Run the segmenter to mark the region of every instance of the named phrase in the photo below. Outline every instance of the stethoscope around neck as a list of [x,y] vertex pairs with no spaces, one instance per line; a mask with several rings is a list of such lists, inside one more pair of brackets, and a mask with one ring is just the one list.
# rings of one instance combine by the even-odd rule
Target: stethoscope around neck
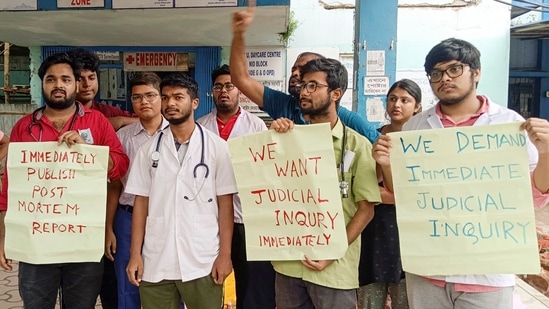
[[[199,124],[195,122],[196,127],[200,130],[201,142],[201,151],[200,162],[195,165],[193,169],[193,176],[196,182],[197,176],[197,172],[199,168],[204,168],[205,172],[204,179],[198,189],[196,195],[192,198],[185,196],[183,197],[187,200],[193,201],[198,197],[201,190],[206,180],[209,175],[209,166],[205,162],[205,140],[203,128]],[[164,132],[160,132],[157,140],[155,150],[151,153],[152,165],[153,168],[157,168],[158,166],[161,155],[160,154],[160,150],[161,142]],[[210,197],[206,202],[211,202],[214,200]]]
[[[39,112],[43,112],[45,110],[45,106],[43,106],[33,111],[33,112],[31,116],[31,122],[28,127],[28,132],[31,137],[37,142],[42,142],[43,128],[40,122],[38,121],[37,116]],[[72,131],[76,120],[78,111],[79,111],[79,107],[77,106],[76,105],[76,109],[72,117],[72,118],[68,131]],[[36,126],[37,126],[39,131],[38,132],[38,137],[33,134],[32,129]]]

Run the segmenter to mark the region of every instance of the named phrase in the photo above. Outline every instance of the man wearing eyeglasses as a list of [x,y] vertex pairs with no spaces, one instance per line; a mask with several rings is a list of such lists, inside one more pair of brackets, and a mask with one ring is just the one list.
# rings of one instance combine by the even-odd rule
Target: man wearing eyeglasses
[[[531,171],[534,206],[541,207],[549,202],[549,124],[546,119],[530,118],[525,121],[519,114],[493,102],[486,96],[477,94],[476,90],[481,74],[480,51],[470,43],[461,39],[449,38],[433,47],[426,57],[424,66],[433,92],[439,100],[434,107],[414,117],[404,125],[403,130],[413,130],[499,124],[520,121],[524,121],[521,128],[526,130],[529,137],[528,152],[530,166],[535,168]],[[439,308],[443,309],[464,308],[488,308],[509,309],[513,308],[513,287],[515,283],[515,275],[489,274],[424,277],[419,274],[406,273],[407,291],[410,307],[417,309]],[[391,141],[390,136],[384,135],[374,144],[373,156],[382,168],[384,182],[390,191],[393,191],[389,160]]]
[[[347,87],[347,71],[339,61],[332,59],[315,59],[304,65],[302,69],[303,75],[299,106],[303,113],[308,115],[311,123],[329,123],[332,130],[331,136],[336,162],[341,162],[341,171],[338,175],[341,186],[341,200],[346,229],[348,247],[343,257],[336,260],[313,260],[306,256],[302,261],[273,261],[272,263],[276,271],[276,304],[278,309],[291,309],[295,308],[306,309],[355,309],[357,304],[358,272],[361,233],[374,216],[374,205],[381,202],[380,192],[377,187],[376,165],[370,153],[372,147],[368,140],[343,124],[337,113],[337,107]],[[294,122],[285,118],[280,118],[272,122],[271,129],[280,132],[287,132],[293,128]],[[344,160],[348,162],[343,166]]]
[[[271,118],[276,119],[283,117],[291,119],[295,124],[302,124],[306,123],[304,116],[308,117],[299,107],[298,103],[299,97],[299,87],[301,83],[301,75],[300,71],[301,67],[311,60],[325,57],[314,52],[306,52],[299,55],[291,69],[291,75],[288,86],[288,94],[268,88],[250,76],[248,72],[247,61],[245,57],[245,34],[249,26],[254,19],[255,7],[250,5],[247,10],[234,13],[232,23],[233,37],[231,45],[230,61],[232,80],[235,85],[239,88],[241,92],[268,114]],[[364,136],[372,143],[376,140],[379,134],[375,127],[354,112],[350,111],[343,107],[338,106],[338,115],[346,125]]]
[[[128,178],[128,173],[119,180],[112,180],[108,186],[105,246],[105,256],[114,263],[117,282],[118,300],[117,309],[140,309],[141,305],[138,288],[130,283],[126,275],[126,267],[129,261],[130,251],[132,214],[135,196],[123,191]],[[169,125],[161,114],[160,84],[161,80],[157,74],[150,72],[144,72],[137,74],[130,82],[132,108],[138,116],[139,121],[119,129],[117,135],[126,153],[132,161],[141,145],[150,139],[163,129]]]
[[[232,242],[231,258],[235,275],[236,295],[237,299],[236,308],[243,309],[246,302],[248,308],[274,308],[274,286],[269,284],[269,278],[274,278],[274,271],[269,262],[260,261],[256,262],[248,262],[246,256],[246,247],[241,205],[239,196],[233,196],[234,215],[234,226]],[[232,83],[229,66],[223,65],[213,71],[211,75],[213,84],[213,98],[216,108],[206,115],[198,119],[199,123],[225,140],[232,138],[266,130],[266,126],[263,120],[249,112],[242,109],[239,105],[240,90]],[[252,275],[251,281],[255,284],[248,286],[248,279]]]

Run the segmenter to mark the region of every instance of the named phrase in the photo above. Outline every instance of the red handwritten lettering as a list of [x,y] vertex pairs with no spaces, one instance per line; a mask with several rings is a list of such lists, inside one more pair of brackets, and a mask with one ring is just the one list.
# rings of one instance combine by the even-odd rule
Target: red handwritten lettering
[[319,204],[329,202],[329,200],[321,197],[321,189],[319,188],[316,189],[316,194],[312,192],[314,189],[278,189],[260,189],[251,191],[251,194],[257,195],[257,200],[256,198],[255,203],[259,205],[263,203],[263,193],[267,192],[268,203],[269,202],[273,203],[278,202],[284,202],[304,204]]
[[298,224],[296,225],[307,227],[317,227],[335,230],[335,221],[339,214],[340,213],[333,213],[329,211],[323,212],[311,212],[297,211],[279,210],[275,210],[275,226]]
[[274,158],[272,154],[276,151],[270,147],[274,146],[278,143],[268,143],[267,145],[263,145],[261,151],[262,152],[255,151],[251,149],[253,148],[249,148],[249,152],[250,152],[255,163],[256,162],[258,161],[258,157],[262,162],[265,158],[265,150],[267,150],[267,153],[268,159],[273,160]]
[[71,233],[82,234],[84,230],[87,226],[86,225],[78,224],[56,223],[47,222],[43,223],[38,222],[34,221],[32,224],[32,234],[41,234],[46,233],[50,234],[61,233]]
[[299,177],[303,176],[308,175],[308,163],[312,161],[314,174],[318,174],[318,162],[322,157],[311,157],[309,158],[300,159],[294,160],[290,160],[286,161],[285,167],[278,166],[276,162],[274,164],[275,170],[278,177],[284,176],[284,177],[288,176],[288,169],[289,171],[289,177]]
[[72,204],[54,203],[32,202],[18,201],[18,211],[23,212],[33,213],[48,214],[67,214],[72,213],[76,216],[78,215],[78,211],[80,208],[78,204],[70,205]]
[[64,193],[64,190],[68,188],[63,186],[63,187],[59,186],[48,189],[47,187],[42,186],[34,185],[32,192],[32,198],[35,198],[36,195],[43,197],[49,196],[51,198],[58,196],[56,197],[62,198]]
[[89,164],[95,164],[95,160],[97,155],[92,153],[85,154],[74,151],[36,151],[22,150],[21,152],[22,154],[21,163],[40,163],[44,162],[46,163],[59,162],[66,163]]
[[40,180],[66,180],[75,179],[76,171],[73,169],[62,169],[56,170],[48,168],[32,168],[28,167],[27,170],[27,181],[31,180],[32,176],[34,176]]
[[319,246],[327,246],[330,242],[331,234],[322,233],[321,235],[308,234],[296,236],[277,236],[259,235],[259,247],[274,247],[276,248],[289,246],[298,247],[306,246],[310,247]]

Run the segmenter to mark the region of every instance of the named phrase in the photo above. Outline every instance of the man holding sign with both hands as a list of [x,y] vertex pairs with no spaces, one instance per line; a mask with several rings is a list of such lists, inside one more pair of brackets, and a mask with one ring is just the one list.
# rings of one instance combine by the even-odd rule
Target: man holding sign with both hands
[[[436,106],[414,117],[404,125],[403,131],[500,124],[525,121],[520,115],[491,101],[485,96],[477,95],[476,88],[480,78],[480,53],[477,48],[467,41],[451,38],[443,41],[431,49],[425,60],[425,69],[433,92],[439,100]],[[476,274],[465,274],[461,271],[451,270],[459,265],[452,266],[449,261],[447,275],[437,276],[428,276],[406,272],[408,300],[411,308],[419,309],[442,308],[488,308],[511,309],[513,305],[513,297],[514,275],[510,274]],[[546,119],[529,118],[519,127],[525,130],[530,140],[526,142],[531,172],[531,178],[534,206],[539,207],[544,206],[549,200],[549,124]],[[390,158],[391,152],[396,152],[397,140],[383,134],[373,146],[373,156],[382,169],[385,187],[392,192],[397,180],[402,179],[392,178],[396,171],[396,160],[391,165]],[[405,199],[402,204],[398,201],[399,187],[396,193],[398,208],[409,207],[417,201]],[[498,204],[490,200],[491,204],[484,207],[501,208],[520,207],[515,204],[511,205]],[[464,212],[473,212],[466,202]],[[469,218],[479,218],[482,216],[469,213]],[[500,234],[511,237],[507,230],[503,230]],[[471,247],[457,249],[468,253]],[[432,208],[439,207],[433,204],[420,206]],[[401,236],[407,234],[399,224]],[[416,213],[422,211],[418,203]],[[439,236],[437,231],[428,236]],[[497,132],[486,132],[496,136]],[[455,183],[454,190],[461,184]],[[445,192],[432,192],[439,195]],[[493,225],[489,225],[491,234]],[[403,265],[406,258],[403,253]],[[406,245],[402,239],[401,246]]]
[[[48,194],[38,193],[34,190],[28,193],[28,202],[26,210],[13,194],[18,189],[16,184],[12,183],[13,189],[8,188],[8,172],[11,179],[21,183],[29,179],[31,175],[18,175],[15,170],[8,168],[3,178],[3,188],[0,198],[0,266],[7,270],[12,270],[10,256],[5,254],[5,249],[11,248],[11,255],[15,250],[14,239],[26,239],[33,238],[39,242],[46,243],[54,238],[59,240],[64,233],[68,242],[56,243],[48,254],[38,251],[39,243],[26,244],[27,256],[34,257],[32,261],[19,262],[19,289],[25,308],[34,309],[54,308],[59,288],[63,294],[63,303],[69,308],[94,308],[101,286],[103,265],[99,260],[102,254],[98,250],[97,261],[91,261],[94,257],[83,257],[83,251],[89,249],[88,254],[94,249],[102,249],[104,227],[98,222],[104,222],[104,200],[96,205],[86,205],[86,199],[91,197],[81,197],[81,201],[68,200],[68,196],[77,197],[83,192],[71,192],[68,182],[73,182],[77,179],[86,179],[86,175],[79,169],[70,170],[58,169],[57,173],[52,173],[56,168],[52,165],[49,173],[44,172],[31,179],[48,190]],[[56,162],[68,166],[78,164],[77,168],[95,168],[99,165],[107,166],[108,177],[112,179],[120,178],[128,169],[129,161],[111,125],[101,113],[88,109],[75,100],[78,89],[80,76],[80,66],[64,52],[47,57],[37,72],[42,80],[42,89],[46,105],[19,120],[12,129],[11,138],[13,142],[57,142],[59,150],[45,152],[33,151],[38,154],[29,160],[36,162]],[[13,215],[28,213],[34,221],[28,230],[21,229],[22,223],[11,220],[12,226],[16,228],[7,231],[12,243],[5,242],[6,236],[6,226],[4,220],[8,206]],[[80,153],[76,144],[84,144],[108,146],[108,160],[98,162],[94,154],[89,155]],[[69,242],[78,234],[83,234],[82,242],[97,245],[97,248],[75,248],[78,244]],[[56,222],[43,222],[47,214],[55,216]],[[91,185],[84,180],[79,186],[83,191]],[[105,180],[103,173],[103,178],[98,176],[93,179],[104,186]],[[85,217],[91,211],[99,214],[97,219]],[[74,224],[67,222],[67,214],[73,215]],[[30,207],[34,205],[50,205],[50,208]],[[54,194],[58,201],[50,202]],[[91,231],[99,232],[94,236]],[[24,161],[16,165],[24,165]],[[65,258],[59,258],[63,253]]]
[[[309,62],[301,69],[302,79],[299,106],[303,114],[308,116],[311,123],[330,123],[336,162],[341,162],[338,171],[348,246],[343,257],[336,260],[313,260],[306,256],[303,261],[272,261],[276,274],[276,304],[278,309],[298,308],[337,309],[355,309],[357,304],[358,269],[360,250],[360,233],[374,216],[374,204],[380,203],[381,199],[377,183],[374,161],[369,154],[372,145],[363,137],[353,130],[345,126],[337,116],[337,107],[347,87],[347,71],[339,61],[332,59],[317,59]],[[273,121],[271,128],[278,132],[287,132],[293,128],[293,122],[285,117]]]

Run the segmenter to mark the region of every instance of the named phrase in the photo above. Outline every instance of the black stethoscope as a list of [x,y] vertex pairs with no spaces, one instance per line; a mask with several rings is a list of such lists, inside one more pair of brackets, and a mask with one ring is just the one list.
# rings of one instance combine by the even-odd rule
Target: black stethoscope
[[[42,106],[34,111],[32,114],[31,118],[31,122],[29,126],[28,127],[28,132],[31,137],[37,142],[41,142],[42,141],[43,129],[42,125],[38,122],[36,117],[38,113],[39,112],[44,111],[45,107],[46,106]],[[76,116],[79,110],[78,106],[76,106],[76,109],[72,117],[72,118],[68,131],[72,131],[75,121],[77,117]],[[38,138],[32,133],[32,127],[37,126],[39,131]]]
[[[204,178],[206,179],[209,174],[209,166],[205,162],[204,156],[205,154],[205,147],[204,143],[205,143],[204,133],[202,128],[199,124],[195,122],[196,126],[200,130],[201,140],[201,158],[199,163],[195,165],[193,171],[193,175],[196,180],[197,176],[197,170],[201,167],[205,168],[205,173]],[[151,154],[152,164],[152,168],[157,168],[161,156],[159,151],[160,149],[161,141],[163,136],[163,132],[160,132],[157,141],[155,151]]]
[[342,198],[348,198],[348,184],[345,179],[345,169],[344,165],[345,153],[345,147],[347,139],[346,128],[342,121],[343,131],[341,158],[340,165],[339,165],[341,176],[341,182],[339,183],[339,187],[341,192]]

